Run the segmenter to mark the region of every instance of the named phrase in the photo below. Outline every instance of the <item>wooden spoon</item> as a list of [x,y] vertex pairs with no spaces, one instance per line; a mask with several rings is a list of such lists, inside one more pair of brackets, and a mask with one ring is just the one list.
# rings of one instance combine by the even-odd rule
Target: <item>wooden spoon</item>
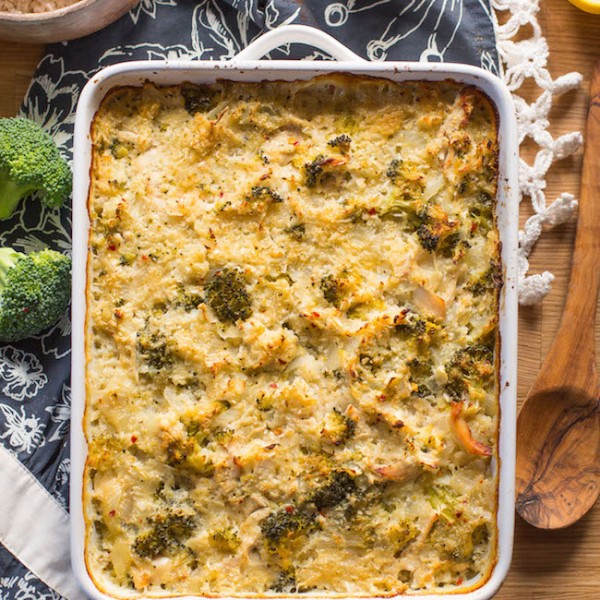
[[558,332],[517,420],[516,510],[529,523],[540,528],[551,529],[569,526],[579,519],[592,507],[600,492],[600,388],[594,357],[594,331],[597,301],[600,284],[600,60],[595,68],[591,89],[577,228],[569,289]]

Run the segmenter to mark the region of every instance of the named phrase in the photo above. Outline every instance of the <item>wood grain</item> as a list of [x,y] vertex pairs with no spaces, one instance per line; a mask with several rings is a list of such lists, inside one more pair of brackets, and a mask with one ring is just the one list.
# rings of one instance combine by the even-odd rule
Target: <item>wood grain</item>
[[[515,546],[511,570],[505,583],[497,595],[497,600],[597,600],[600,595],[600,502],[577,524],[565,530],[540,532],[517,517],[515,533]],[[580,91],[570,93],[556,100],[551,116],[553,135],[584,129],[590,79],[594,65],[600,54],[600,18],[577,10],[565,0],[542,0],[540,20],[550,48],[550,70],[555,77],[574,70],[583,73],[584,82]],[[521,309],[519,320],[519,374],[518,391],[519,403],[524,399],[556,334],[567,291],[575,229],[574,221],[544,233],[530,259],[531,273],[551,270],[556,276],[552,290],[541,306]],[[0,42],[0,116],[14,115],[34,68],[42,52],[42,48]],[[580,184],[581,155],[558,162],[549,172],[547,194],[550,200],[567,190],[578,194]],[[521,223],[532,213],[525,201],[521,208]],[[595,334],[596,344],[600,344],[600,323],[596,323]]]
[[567,297],[558,331],[519,415],[517,428],[516,505],[518,513],[531,524],[543,528],[555,528],[568,526],[581,517],[597,500],[600,490],[600,391],[596,369],[594,328],[600,280],[600,158],[596,148],[600,147],[600,59],[596,65],[591,85],[577,229]]

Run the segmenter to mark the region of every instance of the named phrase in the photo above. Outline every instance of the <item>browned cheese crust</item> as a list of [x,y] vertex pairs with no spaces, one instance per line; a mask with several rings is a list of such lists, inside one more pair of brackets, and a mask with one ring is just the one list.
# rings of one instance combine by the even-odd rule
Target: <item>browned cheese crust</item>
[[496,118],[491,102],[480,92],[453,82],[425,83],[330,75],[307,81],[122,88],[111,91],[94,120],[88,273],[86,437],[89,445],[84,490],[87,525],[86,556],[89,572],[99,588],[114,596],[325,594],[345,596],[413,594],[461,589],[485,581],[495,560],[498,420],[497,355],[498,292],[502,279],[495,214],[498,152]]

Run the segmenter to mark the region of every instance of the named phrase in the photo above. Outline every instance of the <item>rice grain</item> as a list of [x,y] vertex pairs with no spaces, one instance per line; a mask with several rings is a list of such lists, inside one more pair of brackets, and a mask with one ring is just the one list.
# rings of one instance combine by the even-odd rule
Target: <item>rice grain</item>
[[0,0],[0,12],[17,13],[41,13],[48,12],[77,3],[80,0]]

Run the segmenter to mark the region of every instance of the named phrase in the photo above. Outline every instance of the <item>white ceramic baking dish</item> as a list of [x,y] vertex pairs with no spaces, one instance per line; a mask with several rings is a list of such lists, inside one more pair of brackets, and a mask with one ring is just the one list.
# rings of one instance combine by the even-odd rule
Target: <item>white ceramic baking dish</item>
[[[499,461],[495,466],[498,478],[498,541],[495,567],[484,584],[474,589],[445,594],[419,595],[422,600],[438,600],[445,595],[457,600],[486,600],[494,595],[508,572],[512,550],[514,518],[514,487],[517,345],[517,246],[518,212],[517,189],[518,151],[516,122],[511,96],[502,82],[489,72],[468,65],[391,62],[367,62],[326,34],[306,26],[292,25],[274,30],[262,36],[230,61],[163,61],[127,62],[104,69],[87,84],[81,95],[76,116],[74,147],[73,248],[73,296],[71,478],[71,525],[72,561],[75,574],[88,596],[98,600],[111,600],[110,596],[98,591],[88,573],[84,557],[85,531],[82,498],[84,468],[87,452],[83,428],[85,401],[85,366],[86,268],[89,226],[87,204],[90,179],[91,153],[90,127],[100,103],[109,90],[117,86],[140,86],[147,80],[159,85],[171,85],[183,82],[210,83],[223,78],[238,81],[284,80],[306,80],[323,73],[343,72],[389,78],[395,81],[417,80],[436,81],[450,79],[477,87],[489,97],[497,109],[499,121],[499,181],[497,215],[500,232],[505,283],[501,293],[500,316],[501,357],[499,379],[500,404]],[[338,61],[268,61],[259,59],[274,48],[292,42],[307,44],[327,52]]]

